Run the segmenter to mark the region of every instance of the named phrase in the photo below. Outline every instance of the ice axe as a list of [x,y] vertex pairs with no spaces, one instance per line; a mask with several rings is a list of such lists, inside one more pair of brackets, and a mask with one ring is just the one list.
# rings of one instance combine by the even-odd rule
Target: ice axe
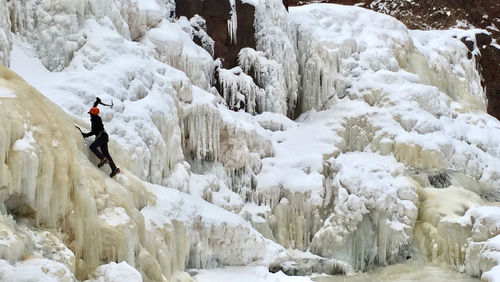
[[111,100],[111,104],[107,104],[103,103],[99,97],[96,97],[96,101],[94,103],[94,107],[95,107],[99,104],[101,105],[110,107],[112,110],[113,106],[113,100]]
[[80,132],[83,136],[83,133],[80,127],[75,125],[75,129],[76,127]]

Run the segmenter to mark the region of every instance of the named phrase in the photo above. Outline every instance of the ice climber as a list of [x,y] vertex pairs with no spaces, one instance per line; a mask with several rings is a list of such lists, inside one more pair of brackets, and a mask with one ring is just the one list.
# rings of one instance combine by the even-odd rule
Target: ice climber
[[89,136],[96,135],[95,140],[90,146],[90,150],[101,160],[97,167],[101,167],[108,162],[112,171],[109,177],[113,177],[120,172],[120,169],[116,167],[116,166],[108,152],[108,147],[109,137],[103,126],[102,120],[99,115],[100,111],[97,105],[100,104],[109,106],[101,102],[100,98],[97,98],[93,106],[89,111],[91,122],[91,131],[88,133],[84,133],[80,130],[84,138],[91,137]]

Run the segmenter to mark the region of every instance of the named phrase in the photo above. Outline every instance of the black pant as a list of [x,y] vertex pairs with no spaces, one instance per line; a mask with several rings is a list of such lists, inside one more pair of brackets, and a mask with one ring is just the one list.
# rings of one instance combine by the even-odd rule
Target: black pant
[[[108,151],[108,144],[109,138],[107,132],[103,132],[97,136],[95,140],[90,146],[90,150],[100,159],[98,160],[102,160],[103,156],[106,157],[113,172],[114,171],[116,170],[116,166],[113,161]],[[101,151],[98,150],[99,146]]]

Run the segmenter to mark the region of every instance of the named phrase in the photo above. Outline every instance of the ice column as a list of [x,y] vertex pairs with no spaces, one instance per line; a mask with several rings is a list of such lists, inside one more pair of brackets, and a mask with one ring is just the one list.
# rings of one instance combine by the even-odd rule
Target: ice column
[[[287,12],[281,1],[277,0],[265,0],[263,4],[256,6],[255,19],[254,27],[255,25],[256,49],[263,52],[267,59],[276,61],[284,71],[284,82],[286,90],[287,112],[289,116],[293,116],[297,100],[299,83],[299,67],[297,63],[296,47],[296,27],[290,20]],[[273,96],[275,95],[280,96],[281,94],[273,92]],[[275,91],[279,92],[282,88],[276,88]]]
[[236,0],[229,0],[231,5],[230,18],[227,22],[228,28],[228,32],[230,40],[231,43],[236,44],[237,42],[237,17],[236,4]]
[[185,107],[180,112],[180,124],[182,140],[182,146],[185,156],[200,160],[218,160],[220,141],[220,133],[222,121],[220,115],[215,107],[208,105],[195,105],[193,106]]

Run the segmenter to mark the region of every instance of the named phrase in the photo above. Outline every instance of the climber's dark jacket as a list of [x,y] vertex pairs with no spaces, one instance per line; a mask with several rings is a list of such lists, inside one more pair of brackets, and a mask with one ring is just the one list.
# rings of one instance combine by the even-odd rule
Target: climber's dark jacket
[[99,135],[104,132],[104,128],[101,117],[97,115],[90,115],[91,117],[91,132],[87,133],[83,133],[83,136],[86,137],[93,136],[91,135],[96,135],[96,139],[97,138],[101,137]]

